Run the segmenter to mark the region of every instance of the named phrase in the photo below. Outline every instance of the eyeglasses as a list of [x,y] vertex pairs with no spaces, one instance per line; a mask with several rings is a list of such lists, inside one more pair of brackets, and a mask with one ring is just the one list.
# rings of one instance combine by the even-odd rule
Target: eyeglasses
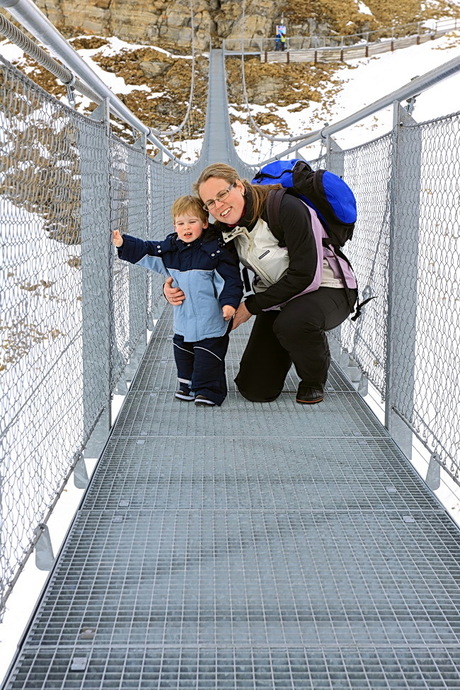
[[215,206],[217,202],[224,202],[228,196],[230,192],[235,186],[237,182],[233,182],[227,189],[223,190],[217,194],[215,199],[211,199],[202,205],[205,211],[211,211]]

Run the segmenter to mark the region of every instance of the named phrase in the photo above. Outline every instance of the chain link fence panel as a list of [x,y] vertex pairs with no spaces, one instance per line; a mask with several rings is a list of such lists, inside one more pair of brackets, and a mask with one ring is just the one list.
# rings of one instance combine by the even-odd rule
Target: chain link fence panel
[[356,271],[362,296],[376,296],[365,308],[363,316],[355,322],[347,320],[340,329],[341,344],[377,389],[390,412],[398,415],[423,443],[454,480],[460,484],[460,433],[458,422],[460,403],[460,296],[458,268],[460,261],[459,227],[460,223],[460,115],[454,114],[421,124],[402,116],[391,134],[344,153],[346,180],[357,194],[358,220],[353,240],[344,248]]
[[344,161],[344,178],[354,191],[357,199],[358,219],[352,240],[346,246],[344,250],[356,271],[361,299],[371,296],[375,298],[363,308],[363,315],[355,322],[348,320],[340,328],[342,344],[360,365],[370,381],[384,397],[385,391],[387,352],[386,332],[388,291],[388,271],[390,224],[390,185],[392,140],[390,134],[368,144],[345,152]]
[[107,121],[101,122],[82,116],[48,94],[3,59],[0,63],[0,114],[2,159],[0,171],[0,196],[2,303],[1,324],[2,340],[0,370],[2,392],[1,413],[1,471],[0,612],[49,515],[102,413],[109,408],[112,396],[130,358],[140,341],[146,343],[146,330],[155,314],[166,304],[161,292],[162,278],[118,260],[110,239],[114,228],[142,237],[163,237],[173,229],[169,210],[176,195],[189,191],[195,175],[193,169],[168,169],[162,162],[148,159],[142,143],[130,145],[111,135]]
[[[409,291],[415,292],[415,318],[410,320],[407,314],[392,328],[397,342],[402,344],[397,353],[399,370],[405,372],[401,384],[394,387],[393,396],[395,408],[403,418],[409,422],[458,482],[460,475],[460,428],[458,423],[460,406],[460,186],[460,119],[458,114],[417,126],[413,125],[405,127],[406,147],[411,151],[401,178],[409,177],[415,163],[420,160],[418,211],[418,244],[416,250],[406,242],[401,248],[403,254],[417,259],[415,279],[403,286],[402,295],[395,295],[393,299],[402,300]],[[400,365],[410,361],[407,342],[414,351],[414,373],[408,372]],[[403,241],[405,229],[410,225],[410,208],[403,205],[405,210],[401,235]],[[413,376],[413,395],[409,385],[409,376]]]
[[92,129],[94,168],[102,161],[97,139],[102,127],[85,119],[54,99],[14,69],[2,64],[0,88],[2,162],[0,171],[2,304],[1,315],[2,344],[1,353],[2,422],[1,426],[2,482],[2,544],[1,567],[3,595],[7,593],[36,537],[36,529],[45,519],[78,457],[85,440],[83,409],[82,315],[83,307],[82,260],[82,159],[78,141]]

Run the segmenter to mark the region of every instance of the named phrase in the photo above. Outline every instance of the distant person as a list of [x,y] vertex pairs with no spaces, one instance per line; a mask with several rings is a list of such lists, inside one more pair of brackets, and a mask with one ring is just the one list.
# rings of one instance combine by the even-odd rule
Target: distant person
[[180,400],[191,401],[200,406],[220,406],[227,395],[225,360],[229,342],[230,322],[235,313],[243,294],[238,261],[226,249],[221,237],[214,232],[201,202],[197,197],[188,195],[177,198],[171,209],[175,231],[161,241],[146,241],[114,230],[112,242],[118,250],[119,258],[169,277],[169,284],[186,293],[187,298],[174,312],[174,325],[173,348],[179,384],[175,397]]
[[281,51],[284,51],[286,47],[286,34],[282,32],[280,34],[280,39]]
[[279,31],[276,35],[275,40],[275,51],[280,51],[282,50],[281,41],[281,34]]
[[[254,272],[253,292],[239,306],[232,322],[232,330],[255,315],[255,321],[235,379],[239,392],[247,399],[254,402],[271,402],[279,396],[292,363],[300,380],[295,400],[301,404],[316,404],[323,400],[330,362],[330,353],[326,332],[340,325],[354,309],[357,292],[356,279],[347,262],[336,255],[332,249],[321,244],[324,230],[315,212],[295,196],[286,193],[281,202],[279,213],[280,226],[275,235],[268,226],[266,203],[273,185],[257,185],[241,179],[234,168],[224,163],[213,163],[203,170],[194,186],[226,242],[235,249],[241,262]],[[188,300],[188,294],[165,284],[163,293],[172,305]]]

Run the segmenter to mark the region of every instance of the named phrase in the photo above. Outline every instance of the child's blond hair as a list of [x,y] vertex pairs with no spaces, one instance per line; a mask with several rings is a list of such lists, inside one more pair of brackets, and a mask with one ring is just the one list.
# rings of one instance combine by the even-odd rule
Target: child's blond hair
[[185,195],[176,199],[173,204],[171,210],[171,214],[174,221],[180,215],[190,212],[198,217],[204,224],[208,219],[208,213],[204,210],[202,201],[198,197],[190,195]]

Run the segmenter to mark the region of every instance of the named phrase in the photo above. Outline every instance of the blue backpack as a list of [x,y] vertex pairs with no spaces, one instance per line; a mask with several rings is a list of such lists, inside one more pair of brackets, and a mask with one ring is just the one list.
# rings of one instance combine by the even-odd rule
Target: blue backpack
[[[357,217],[356,199],[351,189],[342,178],[324,169],[314,170],[305,161],[297,159],[282,161],[276,161],[263,166],[252,180],[253,184],[281,184],[285,190],[298,196],[309,206],[315,210],[328,235],[328,239],[324,243],[331,244],[337,249],[342,248],[346,241],[352,239],[353,232]],[[278,225],[279,207],[283,194],[271,194],[268,210],[270,225],[275,233]]]
[[[299,159],[277,161],[264,165],[252,180],[252,184],[281,184],[283,188],[271,191],[267,198],[267,212],[269,229],[278,237],[281,232],[279,217],[280,204],[285,193],[289,193],[301,198],[307,205],[315,210],[328,236],[323,239],[323,245],[332,246],[335,253],[346,261],[351,266],[350,262],[341,250],[346,241],[351,240],[357,217],[356,199],[351,189],[342,178],[324,169],[313,170],[309,164]],[[369,297],[363,301],[357,301],[346,286],[345,278],[342,274],[351,310],[356,310],[352,320],[356,320],[361,315],[361,308],[375,297]]]

